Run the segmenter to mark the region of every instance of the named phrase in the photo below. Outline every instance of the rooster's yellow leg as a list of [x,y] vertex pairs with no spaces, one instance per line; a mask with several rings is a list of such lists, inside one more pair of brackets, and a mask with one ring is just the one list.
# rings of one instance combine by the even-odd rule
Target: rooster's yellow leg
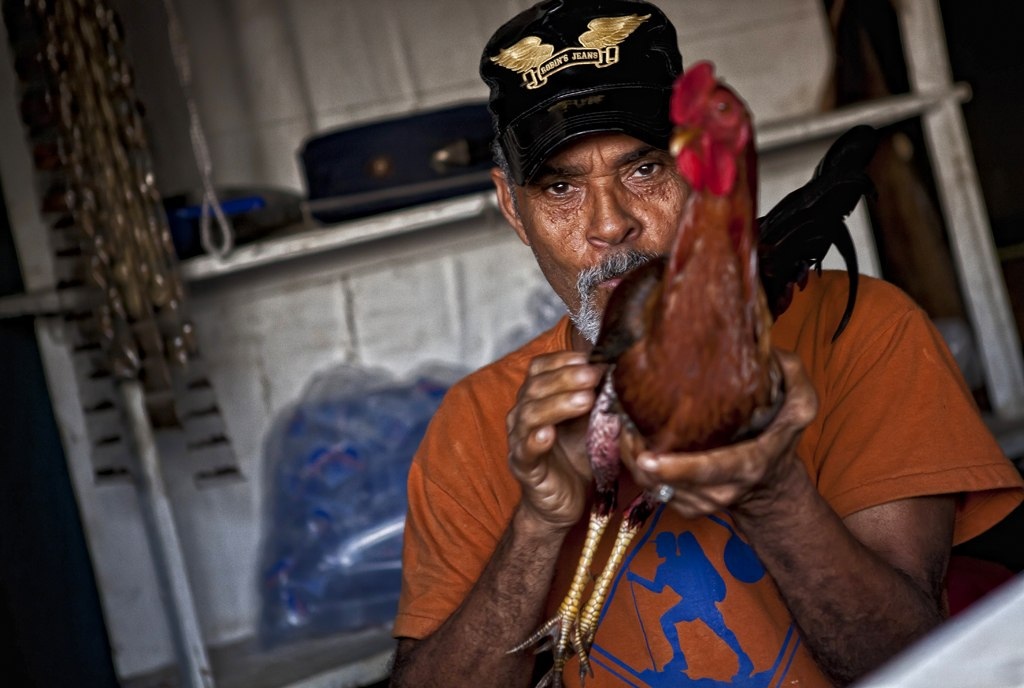
[[607,563],[596,581],[590,599],[579,615],[573,640],[580,663],[580,671],[581,683],[589,675],[593,675],[589,660],[589,654],[595,637],[600,614],[606,600],[609,589],[618,571],[633,540],[654,509],[655,502],[649,493],[645,492],[639,495],[627,509],[619,528]]
[[550,685],[556,688],[561,685],[562,671],[569,655],[568,651],[571,646],[577,619],[582,602],[583,592],[591,577],[590,570],[598,545],[610,519],[610,515],[595,507],[591,514],[584,546],[569,590],[554,616],[522,643],[508,652],[512,654],[545,641],[534,651],[541,652],[553,646],[553,667],[535,688],[542,688]]

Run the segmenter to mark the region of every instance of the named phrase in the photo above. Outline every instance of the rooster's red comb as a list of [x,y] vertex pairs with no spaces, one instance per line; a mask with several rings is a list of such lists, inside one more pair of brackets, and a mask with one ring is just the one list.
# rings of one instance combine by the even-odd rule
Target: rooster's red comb
[[670,104],[670,116],[673,123],[678,126],[691,121],[700,112],[706,101],[715,88],[717,83],[714,72],[714,65],[707,61],[701,61],[693,65],[678,77],[674,86]]

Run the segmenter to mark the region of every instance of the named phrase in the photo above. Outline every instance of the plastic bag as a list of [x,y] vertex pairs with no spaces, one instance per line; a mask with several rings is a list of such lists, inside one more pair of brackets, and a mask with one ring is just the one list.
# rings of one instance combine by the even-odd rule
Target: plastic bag
[[446,390],[465,371],[439,366],[421,370],[400,381],[384,371],[345,365],[314,378],[299,402],[284,410],[272,427],[265,444],[266,519],[260,575],[261,612],[258,636],[265,647],[307,638],[389,624],[396,613],[400,587],[402,535],[407,504],[406,483],[411,460]]
[[545,283],[533,290],[527,298],[526,305],[527,321],[514,326],[499,336],[492,353],[492,358],[496,359],[520,347],[538,335],[554,326],[567,312],[564,303]]

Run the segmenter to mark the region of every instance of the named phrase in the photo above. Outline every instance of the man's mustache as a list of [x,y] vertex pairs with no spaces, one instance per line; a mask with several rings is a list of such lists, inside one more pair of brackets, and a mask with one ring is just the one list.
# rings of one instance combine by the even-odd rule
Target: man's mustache
[[623,275],[657,257],[657,254],[643,252],[636,249],[625,249],[625,250],[609,255],[598,264],[584,269],[578,276],[576,286],[582,300],[586,301],[600,283]]

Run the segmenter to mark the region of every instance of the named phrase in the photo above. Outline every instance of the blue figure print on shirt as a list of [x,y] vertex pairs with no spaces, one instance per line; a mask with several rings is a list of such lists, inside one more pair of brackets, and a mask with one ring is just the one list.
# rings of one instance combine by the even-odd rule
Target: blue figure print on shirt
[[684,532],[678,536],[678,548],[673,533],[663,531],[656,536],[657,553],[665,561],[657,568],[654,580],[649,581],[632,572],[627,572],[628,580],[638,583],[657,594],[669,587],[683,598],[660,617],[662,629],[674,652],[673,657],[661,672],[686,670],[687,663],[679,641],[676,623],[701,621],[730,647],[737,655],[739,668],[735,678],[751,675],[754,667],[735,635],[727,626],[717,604],[725,600],[726,590],[725,583],[708,558],[692,533]]
[[713,515],[707,517],[713,522],[730,531],[730,537],[725,547],[724,560],[728,571],[735,579],[745,583],[754,583],[760,580],[765,574],[763,566],[753,549],[737,534],[735,530],[727,521]]
[[[634,552],[624,564],[610,591],[610,599],[623,581],[631,588],[641,587],[655,594],[670,597],[673,603],[659,616],[660,630],[672,651],[671,660],[659,667],[655,661],[647,638],[655,629],[644,627],[644,642],[648,642],[649,665],[642,667],[632,667],[599,644],[595,644],[591,659],[623,680],[624,685],[654,688],[717,688],[727,686],[735,688],[767,688],[778,685],[786,674],[799,640],[794,628],[790,628],[772,665],[758,672],[733,630],[729,628],[719,607],[729,593],[726,583],[693,533],[658,530],[657,525],[663,512],[662,507],[655,515]],[[680,642],[680,632],[684,633],[693,624],[702,624],[719,638],[736,654],[737,670],[730,680],[688,675],[688,662]],[[742,539],[729,522],[716,516],[709,516],[710,521],[728,530],[729,538],[722,554],[727,574],[740,583],[756,584],[765,574],[764,568],[751,547]],[[650,580],[629,569],[634,555],[653,538],[656,555],[661,560]]]

